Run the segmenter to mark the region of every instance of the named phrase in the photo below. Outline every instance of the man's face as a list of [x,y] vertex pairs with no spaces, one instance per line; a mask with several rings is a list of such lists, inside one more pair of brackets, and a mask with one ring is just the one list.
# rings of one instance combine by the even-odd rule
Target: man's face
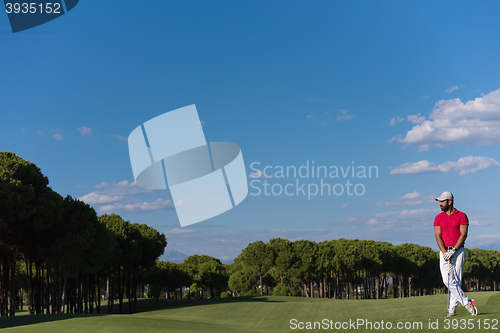
[[439,204],[442,211],[447,211],[450,205],[449,202],[451,200],[442,200],[444,201],[440,201]]

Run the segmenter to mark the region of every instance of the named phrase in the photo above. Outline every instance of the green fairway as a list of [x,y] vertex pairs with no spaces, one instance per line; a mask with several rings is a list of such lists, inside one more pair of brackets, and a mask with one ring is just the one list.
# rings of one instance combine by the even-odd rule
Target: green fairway
[[[165,300],[156,305],[148,300],[141,300],[139,305],[143,312],[132,315],[54,315],[20,316],[12,318],[0,318],[0,327],[2,331],[47,333],[60,332],[107,332],[111,333],[120,332],[288,332],[300,330],[291,328],[290,320],[294,319],[292,327],[298,327],[299,322],[323,323],[323,328],[317,325],[303,331],[346,331],[355,330],[361,332],[390,332],[394,331],[409,332],[421,332],[464,331],[471,332],[498,331],[500,327],[498,323],[500,304],[500,292],[467,293],[476,300],[479,312],[478,317],[471,317],[462,306],[457,311],[456,322],[450,321],[448,331],[445,326],[446,302],[446,295],[441,295],[382,300],[338,300],[283,297],[247,297],[198,301],[185,301]],[[438,329],[429,328],[430,322],[435,324],[437,319]],[[326,322],[334,328],[326,328]],[[453,330],[453,324],[459,325]],[[396,326],[400,323],[401,330]],[[156,307],[161,309],[151,310]]]

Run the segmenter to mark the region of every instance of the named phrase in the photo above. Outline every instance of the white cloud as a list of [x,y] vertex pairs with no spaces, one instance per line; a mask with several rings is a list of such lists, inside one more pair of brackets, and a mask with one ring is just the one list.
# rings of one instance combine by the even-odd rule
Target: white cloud
[[116,182],[108,183],[104,182],[104,181],[93,187],[96,188],[106,188],[119,187],[136,186],[136,182],[129,182],[126,180],[125,180],[117,183]]
[[421,144],[420,151],[424,151],[433,148],[441,148],[451,144],[478,145],[495,145],[500,144],[500,89],[474,99],[464,103],[458,98],[450,100],[442,100],[436,103],[427,120],[423,121],[415,126],[407,132],[405,138],[397,137],[393,140],[407,144]]
[[465,86],[461,85],[459,86],[454,86],[450,87],[445,90],[446,93],[449,94],[454,91],[464,87]]
[[125,196],[129,195],[150,194],[158,194],[162,193],[151,189],[145,189],[140,187],[136,185],[136,182],[129,182],[125,180],[117,183],[116,182],[110,183],[102,182],[93,188],[103,189],[100,191],[92,192],[95,193],[105,195],[118,195]]
[[107,135],[113,138],[117,139],[122,142],[128,143],[128,138],[123,137],[117,134],[109,134]]
[[318,97],[314,97],[310,98],[307,98],[307,100],[309,100],[311,102],[316,102],[320,100]]
[[435,197],[437,196],[432,195],[422,196],[419,192],[416,191],[406,194],[401,197],[397,198],[390,202],[377,202],[375,205],[378,207],[383,207],[404,206],[413,206],[424,205],[428,204],[435,203]]
[[[423,122],[424,120],[425,122],[425,117],[421,116],[420,117],[420,113],[416,115],[408,115],[406,119],[404,118],[399,117],[393,118],[391,120],[390,125],[395,125],[406,120],[415,124],[418,124]],[[394,138],[390,140],[392,141],[396,140],[396,138]]]
[[396,117],[398,118],[392,118],[390,124],[392,126],[397,124],[405,120],[403,119],[405,118]]
[[419,97],[421,98],[419,99],[424,99],[422,100],[428,99],[431,97],[427,95],[423,95]]
[[77,128],[77,131],[83,136],[88,136],[88,135],[92,134],[92,129],[84,126],[79,127],[81,128]]
[[45,137],[45,132],[41,131],[37,131],[37,134],[42,137]]
[[349,114],[347,110],[343,109],[339,109],[342,115],[336,118],[337,121],[340,121],[352,119],[353,116],[350,114]]
[[473,156],[461,157],[457,162],[449,161],[437,166],[435,163],[425,160],[420,161],[413,163],[408,162],[399,166],[389,168],[393,170],[389,171],[391,175],[400,174],[414,174],[438,172],[444,172],[459,171],[459,175],[463,175],[467,174],[476,173],[480,171],[498,167],[500,166],[499,162],[492,158]]
[[415,191],[404,195],[400,198],[398,199],[404,199],[402,200],[411,199],[415,199],[421,197],[421,194],[419,192]]
[[103,204],[116,202],[120,201],[124,201],[130,199],[125,196],[115,195],[104,194],[101,192],[97,191],[85,195],[77,199],[84,202],[90,205]]
[[64,139],[64,138],[62,134],[58,133],[55,133],[51,136],[55,139],[59,141],[65,140]]
[[144,189],[137,186],[135,182],[129,182],[125,180],[124,181],[109,183],[103,182],[93,187],[99,189],[99,191],[95,191],[78,198],[80,200],[90,205],[96,206],[100,206],[98,210],[99,214],[108,213],[137,213],[163,209],[173,209],[173,205],[170,200],[159,199],[153,202],[141,202],[132,196],[143,195],[164,195],[164,193],[149,189]]
[[140,202],[136,200],[130,203],[116,203],[108,205],[101,206],[99,210],[99,214],[103,214],[105,213],[109,214],[114,213],[118,214],[135,213],[143,213],[155,210],[161,210],[168,209],[172,210],[176,208],[175,207],[171,200],[158,199],[153,202]]
[[416,115],[408,115],[407,118],[408,121],[413,123],[415,124],[419,124],[425,121],[425,117],[421,116],[420,117],[420,113]]
[[306,117],[308,120],[313,119],[314,119],[312,115],[307,115]]
[[396,174],[415,174],[419,173],[440,172],[435,163],[430,162],[426,160],[424,160],[413,163],[408,162],[399,166],[389,168],[392,169],[389,173],[393,175]]
[[342,205],[341,204],[341,208],[346,208],[350,206],[350,203],[346,203]]
[[443,172],[447,172],[452,170],[456,171],[460,171],[459,174],[462,175],[479,172],[480,171],[498,167],[500,166],[499,162],[492,158],[468,156],[460,158],[457,162],[447,162],[437,167],[443,168]]

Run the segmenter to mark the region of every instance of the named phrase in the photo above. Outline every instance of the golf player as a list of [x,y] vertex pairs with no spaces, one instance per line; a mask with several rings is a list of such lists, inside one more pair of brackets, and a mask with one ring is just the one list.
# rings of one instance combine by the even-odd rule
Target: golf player
[[447,317],[452,316],[456,314],[456,308],[459,303],[467,309],[471,315],[477,316],[477,308],[474,300],[469,300],[461,288],[461,284],[463,276],[463,268],[466,256],[464,242],[467,237],[469,221],[467,216],[462,212],[454,208],[454,196],[449,192],[443,192],[440,197],[435,199],[439,204],[442,212],[435,217],[434,223],[435,235],[437,243],[440,249],[440,269],[443,281],[451,293],[450,301],[447,312]]

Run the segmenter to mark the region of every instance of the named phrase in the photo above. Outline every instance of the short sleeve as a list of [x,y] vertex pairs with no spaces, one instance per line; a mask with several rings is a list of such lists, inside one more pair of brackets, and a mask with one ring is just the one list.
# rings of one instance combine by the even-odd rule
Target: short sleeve
[[460,225],[469,225],[469,221],[467,215],[464,213],[460,214],[461,216],[460,221]]
[[435,218],[434,222],[434,226],[440,226],[440,214],[438,214]]

